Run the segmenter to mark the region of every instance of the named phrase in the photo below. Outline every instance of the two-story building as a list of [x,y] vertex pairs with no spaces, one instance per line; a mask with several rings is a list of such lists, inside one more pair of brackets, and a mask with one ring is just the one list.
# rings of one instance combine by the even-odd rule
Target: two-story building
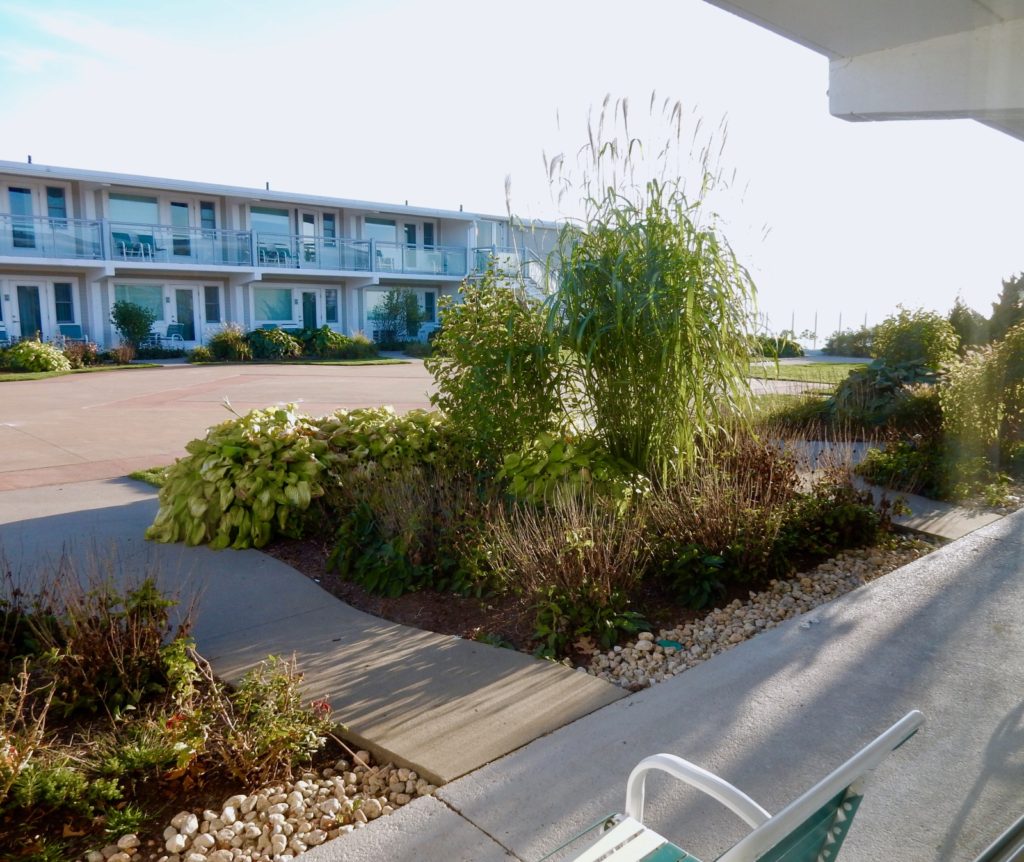
[[523,271],[535,289],[542,290],[544,257],[555,241],[555,224],[534,222],[528,229],[505,218],[462,212],[12,162],[0,160],[0,328],[11,338],[59,338],[62,326],[78,326],[92,340],[106,346],[117,342],[109,317],[114,301],[128,300],[152,309],[158,317],[153,332],[163,334],[174,323],[188,347],[201,343],[228,321],[250,329],[273,326],[301,328],[327,326],[340,332],[374,334],[373,311],[387,290],[413,291],[425,318],[420,338],[437,325],[438,297],[455,292],[460,282],[485,267],[490,257]]

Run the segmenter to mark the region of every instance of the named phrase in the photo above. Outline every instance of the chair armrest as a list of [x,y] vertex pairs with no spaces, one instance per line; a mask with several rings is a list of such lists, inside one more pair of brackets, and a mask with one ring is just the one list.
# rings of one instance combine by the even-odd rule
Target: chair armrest
[[633,769],[628,779],[625,811],[628,816],[642,823],[644,803],[644,786],[647,772],[654,770],[662,771],[707,794],[725,806],[751,826],[755,828],[770,819],[771,815],[747,795],[721,778],[696,765],[677,756],[663,753],[646,757]]

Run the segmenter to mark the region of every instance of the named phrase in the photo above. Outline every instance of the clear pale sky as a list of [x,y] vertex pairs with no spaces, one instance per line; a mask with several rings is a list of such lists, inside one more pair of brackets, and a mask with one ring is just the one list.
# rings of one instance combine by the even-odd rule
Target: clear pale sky
[[0,0],[0,159],[124,172],[313,193],[497,213],[505,212],[505,178],[510,175],[512,208],[520,216],[557,217],[573,210],[550,199],[541,152],[572,154],[586,140],[586,116],[610,93],[643,112],[652,91],[681,103],[709,127],[727,118],[728,134],[721,162],[737,175],[730,192],[717,200],[727,235],[756,280],[762,309],[774,329],[811,327],[817,312],[819,332],[880,320],[899,303],[947,311],[957,295],[987,315],[1004,278],[1024,270],[1024,143],[969,121],[850,124],[827,115],[827,61],[821,56],[697,0],[623,3],[585,0],[510,3],[307,0],[295,3],[219,0],[160,2]]

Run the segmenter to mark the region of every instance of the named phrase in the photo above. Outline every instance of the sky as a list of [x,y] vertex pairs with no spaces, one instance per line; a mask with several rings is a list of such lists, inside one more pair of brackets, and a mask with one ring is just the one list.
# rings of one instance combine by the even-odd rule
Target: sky
[[[558,218],[579,214],[574,200],[554,198],[543,159],[562,152],[571,164],[606,96],[627,100],[633,116],[643,116],[653,94],[684,106],[685,138],[700,120],[700,137],[724,124],[720,164],[732,181],[714,199],[721,228],[758,286],[759,307],[771,330],[818,328],[819,335],[884,319],[898,304],[947,312],[957,296],[987,315],[1004,279],[1024,270],[1024,143],[970,121],[847,123],[828,115],[826,58],[698,0],[607,2],[603,0],[526,0],[506,5],[443,0],[432,5],[405,0],[272,2],[240,1],[0,0],[0,159],[128,173],[345,197],[489,213],[512,211],[520,217]],[[654,124],[650,133],[659,140],[668,130]]]

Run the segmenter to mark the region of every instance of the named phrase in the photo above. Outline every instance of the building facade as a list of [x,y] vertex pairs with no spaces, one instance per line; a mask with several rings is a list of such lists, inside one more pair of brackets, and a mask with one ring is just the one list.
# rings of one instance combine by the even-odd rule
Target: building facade
[[151,309],[158,315],[152,331],[160,336],[173,324],[188,348],[202,343],[227,322],[245,327],[318,328],[325,325],[346,335],[361,331],[374,337],[374,309],[390,289],[413,292],[425,320],[418,337],[425,338],[438,323],[438,300],[496,257],[504,268],[518,268],[539,292],[544,258],[556,239],[553,224],[515,225],[509,219],[469,213],[0,161],[0,325],[11,338],[55,339],[73,326],[104,347],[117,342],[109,317],[114,302],[126,299]]

